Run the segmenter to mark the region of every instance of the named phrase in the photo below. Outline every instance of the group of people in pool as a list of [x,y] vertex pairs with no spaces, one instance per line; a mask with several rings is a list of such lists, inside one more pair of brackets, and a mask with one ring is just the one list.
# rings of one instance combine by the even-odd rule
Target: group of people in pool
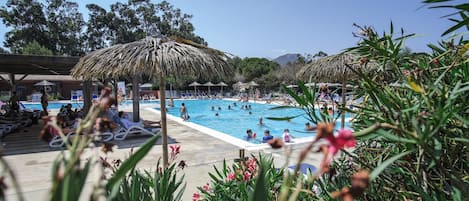
[[[264,135],[261,140],[257,140],[257,135],[256,133],[253,133],[251,129],[247,129],[246,133],[245,140],[249,141],[253,141],[254,140],[261,141],[262,143],[266,143],[270,140],[274,139],[274,138],[271,134],[270,136],[270,132],[267,128],[264,132]],[[291,142],[291,136],[288,129],[285,129],[283,135],[282,133],[282,138],[284,141],[285,142]]]
[[[252,110],[252,106],[250,105],[241,105],[241,109],[248,110]],[[231,104],[227,106],[228,111],[229,110],[232,110],[232,108]],[[211,111],[215,111],[215,106],[211,106]],[[233,107],[237,107],[238,106],[236,102],[234,102],[233,105]],[[219,106],[217,107],[218,111],[220,111],[223,109]],[[216,118],[217,117],[220,115],[217,111],[215,114]],[[253,112],[249,111],[249,115],[253,114],[251,113]]]
[[[270,132],[267,128],[264,132],[264,135],[261,140],[255,139],[257,138],[257,134],[252,132],[252,130],[251,129],[247,129],[246,133],[245,140],[250,141],[261,141],[262,143],[266,143],[274,138],[270,133]],[[282,140],[287,143],[292,142],[292,140],[293,136],[290,133],[289,129],[284,129],[284,131],[281,137]],[[305,125],[305,130],[308,131],[312,131],[316,130],[317,127],[316,126],[312,126],[308,121]],[[261,118],[260,116],[259,121],[262,122],[262,117]]]

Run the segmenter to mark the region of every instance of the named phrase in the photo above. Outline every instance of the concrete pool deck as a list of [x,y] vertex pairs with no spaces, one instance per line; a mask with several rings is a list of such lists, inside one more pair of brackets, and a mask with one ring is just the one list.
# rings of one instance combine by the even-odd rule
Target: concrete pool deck
[[[228,163],[232,163],[239,155],[239,147],[226,142],[173,120],[169,118],[168,123],[168,135],[175,140],[177,144],[181,146],[181,153],[176,161],[185,160],[188,166],[184,169],[179,171],[185,175],[185,181],[187,185],[184,195],[183,200],[191,200],[192,194],[197,191],[197,187],[201,186],[210,181],[208,173],[213,171],[213,165],[220,167],[225,159]],[[26,200],[46,200],[48,192],[51,186],[51,169],[53,161],[61,151],[49,151],[40,153],[22,154],[4,156],[5,159],[14,170],[24,196]],[[147,170],[154,171],[156,163],[162,152],[161,145],[154,145],[152,149],[146,157],[138,164],[138,168]],[[259,149],[246,151],[246,155],[262,153],[272,155],[275,163],[277,167],[281,167],[286,163],[286,159],[283,155],[285,149],[275,150],[266,147]],[[148,110],[145,108],[152,108],[156,105],[141,105],[141,109],[140,113],[142,119],[155,121],[161,119],[157,112]],[[131,148],[118,148],[106,156],[109,160],[116,159],[124,159],[130,154]],[[295,164],[300,152],[306,145],[305,143],[291,145],[292,153],[288,165]],[[93,175],[90,175],[81,200],[88,200],[93,184]],[[321,154],[310,153],[305,161],[317,167],[321,159]],[[15,192],[11,183],[7,181],[8,188],[6,192],[7,200],[18,200]],[[98,153],[93,149],[88,149],[86,154],[90,155]],[[119,108],[126,111],[131,111],[131,105]],[[29,132],[40,132],[30,129]]]

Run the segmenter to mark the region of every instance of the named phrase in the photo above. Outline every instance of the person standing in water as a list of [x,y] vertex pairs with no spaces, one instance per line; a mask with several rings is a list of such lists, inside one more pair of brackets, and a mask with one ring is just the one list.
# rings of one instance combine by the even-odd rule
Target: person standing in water
[[41,99],[41,103],[43,110],[43,114],[46,116],[48,116],[48,110],[47,112],[48,102],[48,96],[43,88],[41,91],[42,94]]
[[186,121],[189,119],[188,111],[184,103],[182,103],[180,109],[180,115],[183,120]]

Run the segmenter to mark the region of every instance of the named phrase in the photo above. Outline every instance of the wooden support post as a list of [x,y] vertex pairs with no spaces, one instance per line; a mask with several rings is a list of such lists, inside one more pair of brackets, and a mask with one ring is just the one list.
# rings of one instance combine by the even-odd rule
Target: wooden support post
[[83,99],[84,103],[83,110],[86,115],[91,107],[92,103],[92,81],[90,80],[84,80],[83,85]]
[[164,72],[160,72],[159,78],[160,102],[161,123],[162,133],[162,143],[163,161],[164,167],[168,167],[168,155],[167,128],[166,110],[165,95],[165,79],[163,73]]
[[132,86],[133,104],[133,121],[136,122],[140,121],[139,112],[139,106],[140,96],[138,82],[139,84],[139,77],[137,76],[135,76],[132,81]]

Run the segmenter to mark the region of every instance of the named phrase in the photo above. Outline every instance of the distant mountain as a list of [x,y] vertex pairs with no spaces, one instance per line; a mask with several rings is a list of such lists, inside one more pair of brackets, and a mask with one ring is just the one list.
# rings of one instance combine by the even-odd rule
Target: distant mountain
[[299,55],[300,57],[300,54],[299,54],[284,54],[286,55],[282,55],[272,60],[272,61],[276,62],[282,66],[286,65],[289,62],[293,62],[297,61]]

